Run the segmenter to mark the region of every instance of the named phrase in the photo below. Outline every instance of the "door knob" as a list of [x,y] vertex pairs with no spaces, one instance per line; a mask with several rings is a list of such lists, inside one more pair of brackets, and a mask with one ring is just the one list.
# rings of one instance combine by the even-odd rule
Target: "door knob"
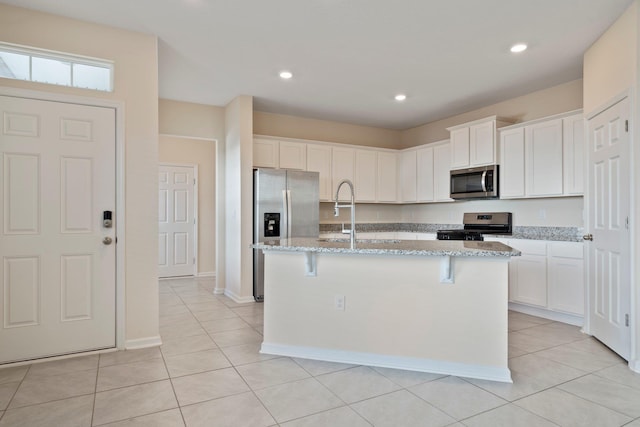
[[583,240],[589,241],[593,241],[593,235],[591,234],[585,234],[587,235],[583,235]]
[[109,245],[113,242],[112,238],[107,236],[107,237],[104,238],[102,242],[104,243],[102,244]]

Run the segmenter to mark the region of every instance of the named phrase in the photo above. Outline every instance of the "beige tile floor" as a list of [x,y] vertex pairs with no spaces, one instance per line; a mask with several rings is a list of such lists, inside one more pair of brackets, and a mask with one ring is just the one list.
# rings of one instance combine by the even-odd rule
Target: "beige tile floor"
[[0,426],[228,426],[232,427],[261,426],[301,427],[306,426],[450,426],[640,426],[640,375],[632,373],[621,359],[595,340],[584,335],[575,327],[513,312],[509,314],[510,344],[510,362],[514,383],[508,384],[431,374],[262,355],[258,352],[261,340],[263,306],[259,304],[237,304],[227,298],[213,295],[214,280],[177,279],[160,281],[160,325],[163,345],[159,348],[109,353],[0,369]]

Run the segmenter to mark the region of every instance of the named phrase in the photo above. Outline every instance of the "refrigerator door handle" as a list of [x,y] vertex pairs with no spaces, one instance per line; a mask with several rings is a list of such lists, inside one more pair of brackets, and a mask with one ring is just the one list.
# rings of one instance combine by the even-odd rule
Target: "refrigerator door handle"
[[286,197],[287,203],[287,238],[291,239],[292,235],[292,223],[291,218],[292,212],[291,193],[290,189],[286,191],[287,195]]
[[288,209],[287,194],[287,190],[282,190],[282,213],[281,226],[281,230],[280,239],[288,238],[288,229],[289,219],[288,215],[289,213]]

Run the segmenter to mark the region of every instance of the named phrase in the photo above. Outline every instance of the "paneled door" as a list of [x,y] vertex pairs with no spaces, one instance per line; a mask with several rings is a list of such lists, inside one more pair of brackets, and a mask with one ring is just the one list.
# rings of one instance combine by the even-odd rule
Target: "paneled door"
[[195,180],[195,171],[193,166],[161,165],[159,167],[159,277],[191,276],[195,274]]
[[[91,350],[115,347],[116,303],[116,225],[115,132],[115,109],[5,96],[0,96],[1,131],[0,136],[0,190],[3,198],[0,213],[0,278],[3,282],[0,297],[0,363],[10,362]],[[108,228],[104,223],[105,212],[111,212],[112,224]]]
[[629,226],[630,204],[630,154],[628,125],[629,113],[629,100],[625,98],[588,121],[588,192],[587,196],[588,216],[588,233],[585,237],[588,246],[589,324],[589,332],[621,356],[628,360],[630,355],[630,329],[629,324],[630,304],[630,233]]

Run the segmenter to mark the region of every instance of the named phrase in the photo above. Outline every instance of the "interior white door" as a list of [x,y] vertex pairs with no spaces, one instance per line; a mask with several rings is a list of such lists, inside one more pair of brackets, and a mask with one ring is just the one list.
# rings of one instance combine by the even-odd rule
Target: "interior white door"
[[588,163],[589,167],[588,180],[588,231],[592,236],[592,241],[588,242],[589,314],[589,327],[591,333],[621,356],[628,360],[630,353],[630,329],[628,323],[630,308],[630,235],[629,225],[630,203],[630,153],[628,128],[629,110],[629,100],[625,98],[588,121]]
[[115,271],[116,249],[116,223],[110,229],[103,225],[103,211],[111,211],[115,221],[115,125],[115,109],[4,96],[0,96],[1,125],[0,142],[0,188],[2,192],[0,255],[0,277],[2,281],[0,296],[0,316],[2,323],[0,333],[0,363],[9,362],[97,349],[115,347],[116,303]]
[[195,200],[194,196],[195,176],[194,167],[186,166],[160,165],[159,170],[159,277],[189,276],[195,274],[195,231]]

